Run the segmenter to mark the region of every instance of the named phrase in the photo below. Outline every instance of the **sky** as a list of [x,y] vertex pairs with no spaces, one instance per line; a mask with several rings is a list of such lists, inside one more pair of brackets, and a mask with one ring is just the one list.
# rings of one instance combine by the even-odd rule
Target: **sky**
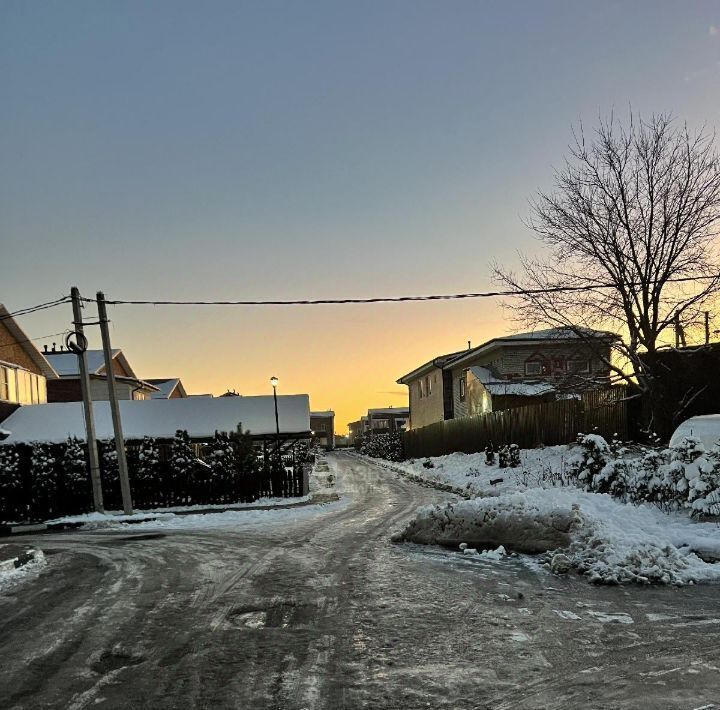
[[[102,289],[109,299],[209,300],[351,298],[483,291],[492,287],[491,262],[513,267],[520,252],[536,253],[540,246],[524,223],[533,193],[552,186],[553,167],[561,164],[576,124],[591,126],[610,111],[668,112],[696,127],[720,128],[720,2],[715,1],[522,1],[398,0],[275,2],[153,0],[146,2],[0,0],[0,299],[11,311],[62,296],[75,284],[88,297]],[[335,409],[338,433],[370,407],[404,406],[408,391],[394,381],[426,360],[517,329],[495,301],[302,307],[111,307],[112,337],[141,377],[181,377],[189,392],[268,394],[272,374],[280,378],[278,393],[309,393],[312,409]],[[71,322],[70,306],[66,305],[19,319],[31,338],[63,331]],[[91,346],[99,345],[99,334],[90,328]]]

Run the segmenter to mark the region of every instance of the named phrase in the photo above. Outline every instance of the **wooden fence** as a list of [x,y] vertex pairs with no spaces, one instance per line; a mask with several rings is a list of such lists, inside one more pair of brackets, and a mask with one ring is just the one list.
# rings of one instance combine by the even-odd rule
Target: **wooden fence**
[[443,455],[455,452],[474,453],[483,451],[490,441],[496,446],[516,444],[522,448],[532,448],[542,445],[553,445],[564,444],[574,441],[579,433],[596,432],[608,438],[617,434],[622,440],[628,436],[627,393],[624,387],[590,391],[577,398],[526,406],[475,416],[443,421],[405,432],[403,436],[406,458],[418,458]]
[[[139,446],[126,446],[133,507],[143,510],[178,506],[229,504],[254,501],[264,497],[292,497],[304,495],[303,487],[305,454],[295,456],[295,450],[284,451],[280,460],[266,447],[236,467],[215,471],[201,461],[203,452],[194,447],[199,457],[182,472],[172,468],[169,444],[159,444],[159,459],[151,475],[144,475],[139,465]],[[86,446],[82,445],[86,465],[75,472],[68,470],[63,459],[65,444],[42,445],[45,463],[41,470],[33,466],[33,447],[25,444],[0,446],[18,456],[12,470],[0,471],[0,523],[13,523],[44,520],[92,511],[92,497],[88,471]],[[105,510],[122,510],[122,503],[119,477],[116,466],[108,465],[108,458],[101,456],[101,476]]]

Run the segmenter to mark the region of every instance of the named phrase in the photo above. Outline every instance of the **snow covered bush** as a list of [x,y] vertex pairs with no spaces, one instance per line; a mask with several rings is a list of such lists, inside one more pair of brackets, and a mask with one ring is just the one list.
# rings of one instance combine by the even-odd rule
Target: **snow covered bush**
[[77,438],[72,437],[67,440],[62,460],[62,470],[64,486],[67,493],[71,498],[76,499],[81,507],[86,508],[89,501],[88,494],[90,490],[89,479],[89,471],[83,445]]
[[187,431],[177,430],[171,446],[170,463],[170,468],[172,479],[172,484],[176,492],[180,492],[180,503],[192,503],[188,490],[192,481],[196,465],[196,457],[191,446],[190,439]]
[[23,518],[24,506],[21,500],[21,496],[23,481],[21,467],[21,457],[17,447],[12,445],[2,445],[0,449],[0,520],[17,520]]
[[372,434],[364,438],[360,448],[360,452],[365,455],[377,458],[382,458],[391,461],[400,461],[404,460],[404,449],[402,435],[399,431],[381,434]]
[[36,518],[41,518],[54,512],[57,489],[57,478],[55,469],[56,459],[49,445],[41,443],[34,443],[32,447],[30,464],[33,483],[32,511]]

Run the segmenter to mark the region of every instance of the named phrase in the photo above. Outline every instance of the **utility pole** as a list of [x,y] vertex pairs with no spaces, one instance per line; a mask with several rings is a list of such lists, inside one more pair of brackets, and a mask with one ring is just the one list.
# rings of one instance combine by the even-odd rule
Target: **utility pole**
[[78,358],[85,425],[87,446],[94,505],[95,512],[104,513],[103,496],[92,404],[86,351],[87,347],[87,341],[84,335],[84,330],[81,307],[80,293],[78,287],[72,287],[71,296],[73,311],[73,324],[78,346],[76,354]]
[[105,299],[103,292],[98,291],[97,296],[98,315],[102,339],[107,382],[116,448],[119,474],[124,514],[131,515],[133,511],[124,439],[120,414],[119,402],[117,396],[115,377],[113,369],[113,360],[108,323]]

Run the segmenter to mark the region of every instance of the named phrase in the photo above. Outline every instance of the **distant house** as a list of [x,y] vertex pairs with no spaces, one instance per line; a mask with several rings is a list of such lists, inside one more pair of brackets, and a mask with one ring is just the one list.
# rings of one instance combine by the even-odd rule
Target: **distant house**
[[617,336],[603,331],[583,330],[581,335],[569,329],[557,328],[494,338],[477,347],[435,358],[400,378],[397,383],[408,385],[412,428],[425,426],[434,422],[511,408],[571,396],[581,391],[608,386],[610,349]]
[[[78,358],[74,353],[64,350],[50,350],[46,348],[43,354],[60,377],[48,384],[47,401],[51,403],[81,401],[82,397]],[[153,395],[161,390],[154,385],[137,377],[120,348],[112,351],[113,371],[115,375],[117,393],[120,400],[149,400]],[[102,401],[109,400],[109,395],[103,350],[88,350],[86,354],[90,381],[90,391],[92,400]]]
[[[253,397],[155,399],[147,401],[124,400],[119,402],[124,434],[127,441],[141,441],[146,435],[161,440],[172,440],[177,430],[185,430],[194,442],[210,441],[216,431],[234,432],[239,426],[257,440],[274,442],[276,438],[276,426],[273,396],[251,396]],[[22,407],[9,416],[2,426],[11,432],[6,444],[36,442],[61,443],[71,436],[83,440],[86,436],[81,402],[43,404],[32,407]],[[277,397],[281,443],[310,439],[309,395],[282,395]],[[99,401],[93,405],[97,439],[103,440],[113,438],[113,428],[109,402]]]
[[335,448],[334,419],[335,413],[331,409],[324,411],[312,411],[310,414],[310,426],[315,442],[326,449],[331,450]]
[[0,421],[2,421],[21,405],[42,404],[47,402],[47,383],[59,377],[56,372],[2,304],[0,304]]
[[353,445],[356,439],[362,435],[364,429],[362,420],[357,420],[348,424],[348,428],[349,432],[348,437],[348,443],[351,447]]
[[152,378],[144,381],[157,388],[157,392],[151,392],[150,399],[168,399],[185,398],[188,396],[184,387],[180,379],[176,378],[160,379]]
[[376,408],[368,410],[367,421],[367,429],[374,433],[385,433],[401,431],[408,427],[410,411],[408,407],[389,407],[387,408]]

